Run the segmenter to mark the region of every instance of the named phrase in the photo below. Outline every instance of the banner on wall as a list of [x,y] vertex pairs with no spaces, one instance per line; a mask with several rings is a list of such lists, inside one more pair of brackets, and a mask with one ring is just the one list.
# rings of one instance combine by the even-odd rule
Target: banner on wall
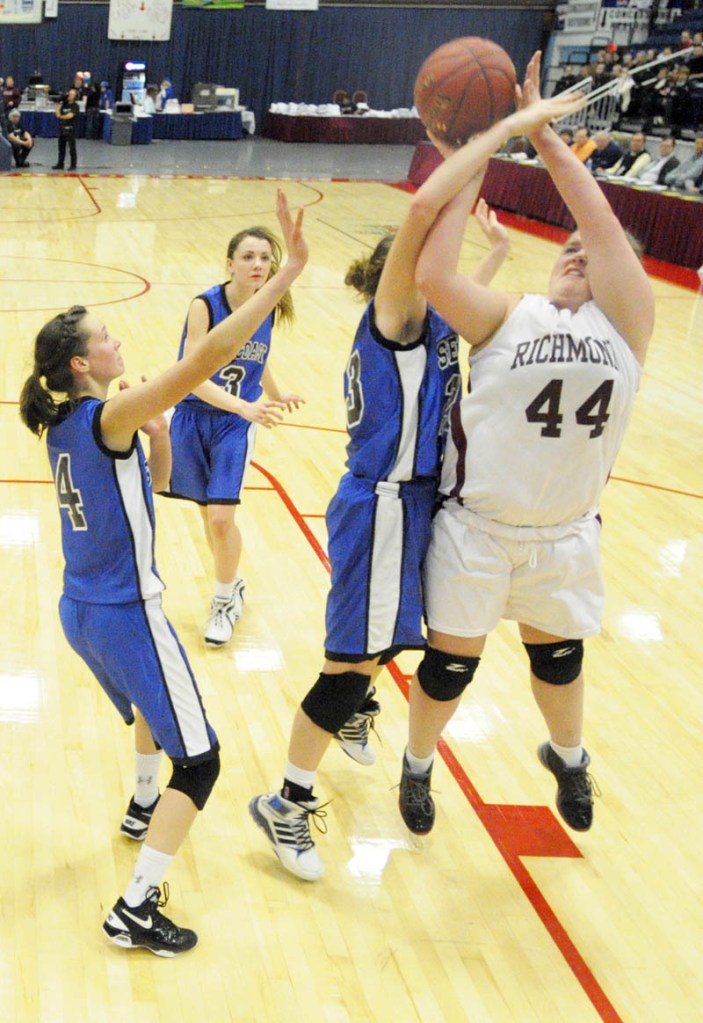
[[108,38],[112,40],[145,41],[169,41],[171,33],[171,27],[173,0],[110,0],[108,27]]
[[14,23],[39,23],[42,19],[43,0],[0,0],[0,25]]
[[319,10],[319,0],[266,0],[266,8],[273,10]]
[[244,0],[182,0],[182,6],[203,9],[219,10],[226,9],[242,9],[244,6]]

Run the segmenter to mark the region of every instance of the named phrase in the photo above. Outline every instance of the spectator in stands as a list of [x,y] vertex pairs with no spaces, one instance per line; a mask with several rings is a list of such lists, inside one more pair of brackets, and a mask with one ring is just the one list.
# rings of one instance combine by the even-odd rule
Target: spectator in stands
[[2,91],[4,106],[7,114],[11,109],[19,107],[21,100],[21,94],[19,89],[16,85],[13,76],[8,75],[5,80]]
[[587,127],[583,126],[576,130],[573,143],[571,146],[572,150],[581,162],[586,163],[596,149],[596,142],[591,138]]
[[593,88],[594,90],[606,85],[611,79],[611,74],[608,70],[606,63],[603,61],[599,61],[592,70]]
[[680,38],[677,50],[684,50],[689,48],[693,45],[693,41],[689,30],[682,30],[680,34]]
[[690,125],[693,117],[691,98],[691,88],[689,80],[690,71],[688,65],[681,65],[675,68],[673,85],[668,99],[665,117],[666,123],[679,130]]
[[8,139],[12,146],[13,153],[15,164],[18,168],[28,166],[28,155],[33,146],[33,141],[31,135],[22,126],[20,122],[21,118],[20,112],[17,108],[13,108],[8,114],[7,121],[7,129]]
[[651,161],[651,156],[646,149],[646,138],[643,132],[636,132],[631,136],[629,150],[622,155],[616,163],[602,172],[607,174],[629,179],[638,178]]
[[696,43],[693,47],[693,57],[688,61],[689,77],[689,82],[694,83],[699,83],[698,88],[703,87],[703,43]]
[[681,163],[678,167],[668,173],[665,178],[665,184],[671,187],[682,189],[688,188],[687,182],[698,182],[699,188],[703,171],[703,133],[699,133],[695,138],[693,154]]
[[594,135],[595,149],[587,162],[593,174],[604,172],[618,161],[623,154],[621,147],[613,140],[609,132],[603,130],[598,132]]
[[563,142],[571,147],[573,146],[574,138],[574,134],[571,128],[563,128],[558,133]]
[[632,94],[635,87],[635,81],[626,68],[622,65],[618,64],[613,68],[613,79],[617,81],[618,89],[618,109],[621,116],[627,114],[630,108],[632,99]]
[[655,185],[663,185],[667,174],[679,167],[679,159],[674,155],[675,141],[671,136],[660,139],[659,148],[659,156],[647,165],[639,176],[639,181],[644,184]]
[[553,95],[556,95],[574,86],[576,86],[579,81],[579,77],[575,72],[573,65],[567,65],[564,70],[561,77],[555,83],[553,91]]

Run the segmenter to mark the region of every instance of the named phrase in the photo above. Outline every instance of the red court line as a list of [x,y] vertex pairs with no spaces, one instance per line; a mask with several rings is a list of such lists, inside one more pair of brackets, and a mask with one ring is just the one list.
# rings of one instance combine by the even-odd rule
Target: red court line
[[[445,741],[440,739],[438,751],[485,828],[508,867],[603,1023],[624,1023],[521,860],[523,856],[581,857],[581,854],[549,809],[542,807],[494,805],[484,803],[466,773]],[[252,461],[253,466],[268,479],[328,572],[331,566],[327,555],[306,524],[304,515],[299,511],[283,486],[274,475],[257,463]],[[397,667],[394,661],[386,665],[402,693],[408,698],[408,679]]]

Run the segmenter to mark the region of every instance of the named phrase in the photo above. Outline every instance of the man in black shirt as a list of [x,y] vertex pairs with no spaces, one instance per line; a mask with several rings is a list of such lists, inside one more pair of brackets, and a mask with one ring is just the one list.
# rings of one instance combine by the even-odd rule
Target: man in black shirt
[[59,121],[58,152],[58,163],[51,168],[55,170],[63,170],[67,143],[70,153],[70,170],[76,170],[77,156],[75,138],[76,123],[79,111],[77,100],[77,94],[75,88],[70,88],[65,96],[56,107],[56,116]]

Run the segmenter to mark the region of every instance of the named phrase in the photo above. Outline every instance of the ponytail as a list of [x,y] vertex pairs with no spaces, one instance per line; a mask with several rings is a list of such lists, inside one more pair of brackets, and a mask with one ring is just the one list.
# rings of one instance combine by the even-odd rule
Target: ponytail
[[349,268],[344,280],[345,284],[352,287],[368,301],[375,296],[385,264],[393,239],[393,234],[387,234],[378,244],[370,256],[360,258],[354,261]]
[[58,420],[61,402],[56,401],[54,394],[63,394],[71,398],[74,387],[74,377],[69,363],[75,355],[86,355],[89,333],[80,325],[88,311],[82,306],[74,306],[66,312],[55,317],[40,330],[35,341],[35,357],[33,373],[26,380],[20,396],[20,417],[27,427],[38,436]]

